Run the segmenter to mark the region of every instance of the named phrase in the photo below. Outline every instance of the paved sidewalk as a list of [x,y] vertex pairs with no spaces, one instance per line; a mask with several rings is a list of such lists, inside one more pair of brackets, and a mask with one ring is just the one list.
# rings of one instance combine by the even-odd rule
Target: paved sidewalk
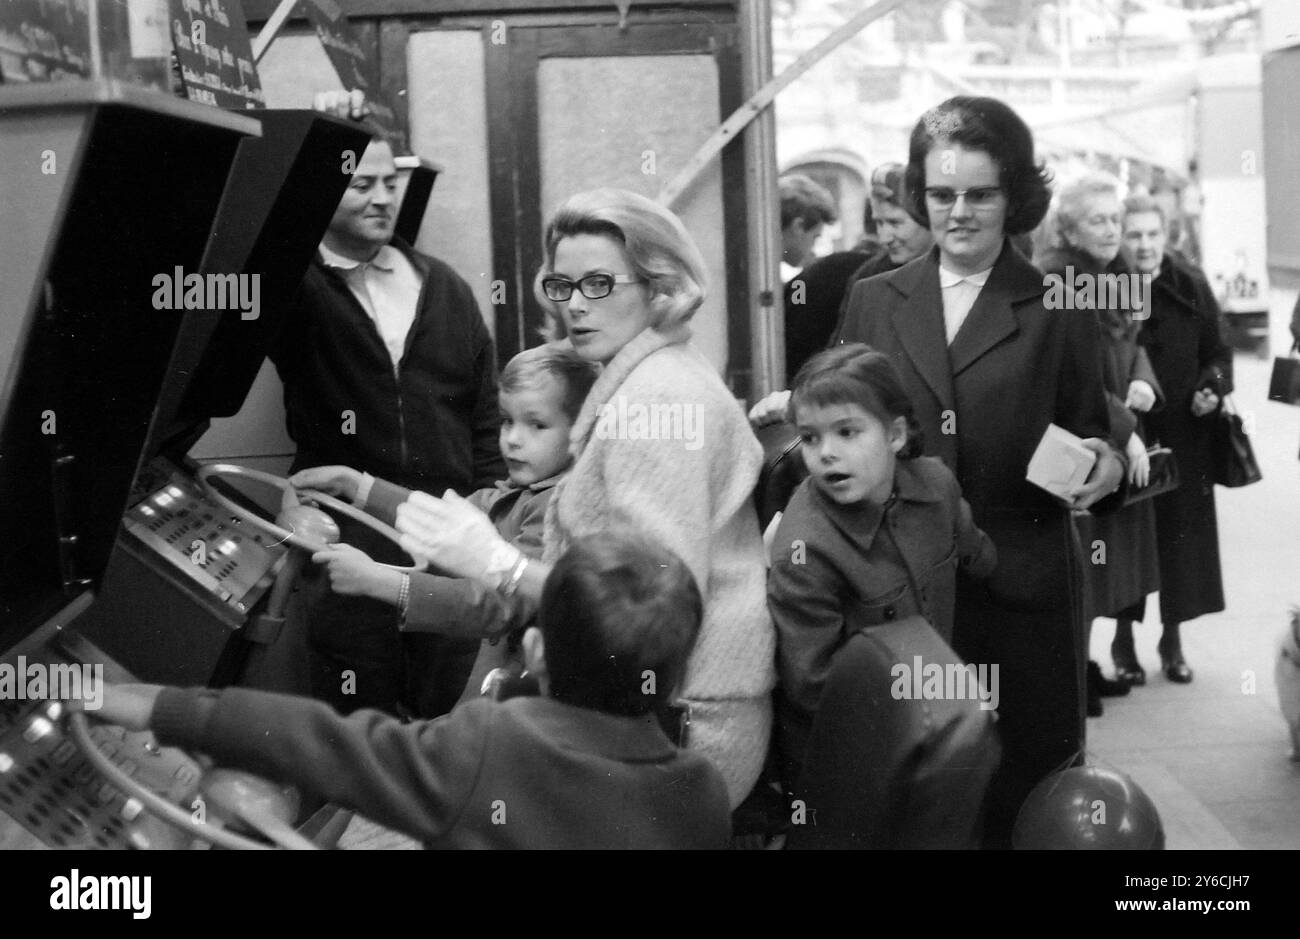
[[[1260,483],[1237,490],[1215,489],[1228,610],[1183,625],[1184,652],[1196,675],[1191,685],[1174,685],[1162,676],[1155,647],[1160,633],[1158,605],[1150,599],[1147,620],[1137,631],[1139,656],[1149,681],[1123,698],[1106,698],[1104,717],[1088,720],[1090,758],[1128,773],[1148,792],[1161,813],[1169,848],[1300,848],[1300,764],[1290,761],[1290,741],[1277,704],[1274,669],[1290,606],[1300,602],[1300,409],[1266,400],[1271,362],[1239,355],[1236,360],[1236,406],[1248,423],[1253,415],[1252,441],[1265,478]],[[1110,674],[1109,646],[1114,625],[1103,619],[1093,629],[1092,656]]]

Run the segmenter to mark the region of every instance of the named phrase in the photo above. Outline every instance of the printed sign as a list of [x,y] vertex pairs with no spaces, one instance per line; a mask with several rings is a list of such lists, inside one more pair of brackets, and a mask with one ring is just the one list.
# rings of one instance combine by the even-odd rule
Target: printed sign
[[364,52],[342,9],[335,0],[302,0],[302,11],[311,23],[345,89],[362,89],[372,110],[370,120],[392,138],[394,152],[410,153],[405,119],[368,76]]
[[171,32],[174,51],[179,63],[182,82],[187,99],[223,108],[245,109],[266,107],[255,68],[245,19],[239,0],[170,0]]

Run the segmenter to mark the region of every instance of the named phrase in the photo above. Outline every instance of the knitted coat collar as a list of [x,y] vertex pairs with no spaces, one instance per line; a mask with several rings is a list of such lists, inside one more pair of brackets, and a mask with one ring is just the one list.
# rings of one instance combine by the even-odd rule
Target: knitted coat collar
[[647,328],[627,342],[603,369],[587,396],[570,434],[570,452],[576,462],[585,448],[604,406],[611,400],[630,374],[642,361],[655,352],[670,345],[685,343],[692,336],[689,324],[682,323],[664,330]]

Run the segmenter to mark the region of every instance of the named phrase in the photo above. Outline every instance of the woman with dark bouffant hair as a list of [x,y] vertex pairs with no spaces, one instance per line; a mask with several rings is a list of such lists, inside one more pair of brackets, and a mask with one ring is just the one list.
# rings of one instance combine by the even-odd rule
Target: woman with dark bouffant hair
[[[998,667],[1003,762],[991,786],[985,841],[990,846],[1007,846],[1019,806],[1038,780],[1080,755],[1084,744],[1082,606],[1082,557],[1069,512],[1094,506],[1120,486],[1126,467],[1112,443],[1095,318],[1048,308],[1043,274],[1011,246],[1010,238],[1033,229],[1042,220],[1050,200],[1049,173],[1035,160],[1032,133],[1010,107],[996,99],[964,96],[949,99],[923,115],[912,131],[906,180],[912,213],[930,227],[937,245],[926,256],[855,286],[836,342],[864,342],[888,355],[898,370],[924,435],[925,453],[941,458],[954,473],[979,525],[998,547],[999,566],[987,582],[977,583],[959,571],[953,637],[954,650],[968,663]],[[1050,423],[1076,434],[1097,457],[1089,478],[1064,500],[1026,482],[1029,460]]]

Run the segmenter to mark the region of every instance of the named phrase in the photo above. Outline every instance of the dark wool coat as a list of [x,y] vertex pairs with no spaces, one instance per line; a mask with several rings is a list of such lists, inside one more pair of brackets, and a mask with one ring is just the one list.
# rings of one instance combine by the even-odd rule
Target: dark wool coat
[[1043,274],[1005,241],[1001,255],[950,348],[946,342],[937,249],[890,273],[856,283],[837,342],[864,342],[890,355],[900,373],[924,433],[925,453],[940,457],[955,472],[977,523],[995,542],[1000,563],[990,579],[981,585],[959,575],[953,646],[966,662],[1000,666],[999,726],[1004,746],[1003,763],[991,787],[987,834],[990,845],[1009,844],[1010,831],[1021,802],[1038,780],[1078,754],[1084,741],[1082,566],[1078,541],[1064,505],[1025,479],[1028,462],[1048,425],[1053,422],[1082,438],[1109,438],[1110,426],[1095,321],[1045,308]]
[[[1133,607],[1160,587],[1154,502],[1148,499],[1108,514],[1080,513],[1076,519],[1085,553],[1085,607],[1087,618],[1138,613]],[[1066,310],[1069,315],[1094,315],[1097,323],[1103,375],[1114,438],[1121,447],[1134,432],[1149,446],[1149,436],[1140,416],[1125,406],[1129,383],[1137,378],[1150,384],[1157,396],[1156,410],[1160,409],[1164,396],[1146,353],[1137,340],[1142,322],[1133,315],[1138,299],[1131,294],[1129,308],[1119,307]],[[1081,250],[1061,249],[1046,253],[1039,263],[1045,275],[1059,275],[1067,287],[1081,275],[1093,278],[1106,274],[1126,276],[1130,273],[1119,256],[1105,268]],[[1112,298],[1093,290],[1093,303]]]
[[1211,430],[1218,415],[1192,416],[1191,403],[1196,390],[1208,387],[1221,396],[1232,390],[1232,353],[1222,337],[1222,318],[1215,296],[1204,276],[1180,257],[1168,252],[1153,283],[1152,310],[1139,335],[1166,395],[1166,408],[1149,418],[1150,437],[1175,451],[1182,480],[1179,490],[1154,498],[1159,546],[1161,622],[1181,622],[1225,609],[1220,562],[1214,494]]

